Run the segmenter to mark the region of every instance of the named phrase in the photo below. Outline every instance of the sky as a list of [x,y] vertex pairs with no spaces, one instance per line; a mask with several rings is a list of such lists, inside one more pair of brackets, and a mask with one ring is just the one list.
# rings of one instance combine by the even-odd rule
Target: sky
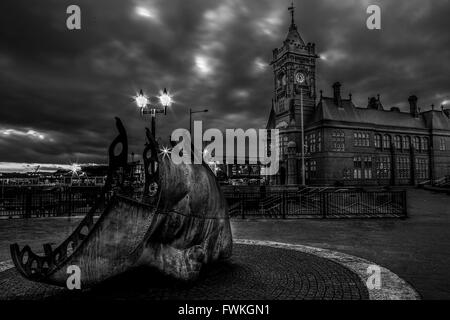
[[[209,109],[208,113],[194,114],[194,119],[203,120],[203,128],[264,128],[270,111],[273,88],[273,76],[270,64],[273,49],[280,46],[287,33],[290,21],[289,0],[69,0],[1,0],[0,9],[0,170],[8,171],[27,163],[64,164],[79,163],[107,163],[107,147],[115,136],[114,117],[120,116],[128,132],[131,153],[141,154],[144,142],[144,127],[150,125],[149,119],[141,116],[132,98],[142,88],[147,95],[156,96],[165,86],[173,96],[174,102],[166,116],[157,115],[157,135],[165,140],[175,128],[189,128],[189,109]],[[332,82],[341,81],[343,96],[351,92],[356,106],[367,106],[367,98],[380,93],[385,108],[396,106],[406,111],[408,95],[415,94],[419,97],[419,105],[423,111],[450,99],[450,2],[446,0],[421,1],[417,0],[374,0],[367,1],[345,0],[296,0],[295,18],[298,29],[305,42],[314,42],[321,58],[317,64],[317,89],[330,96]],[[368,30],[366,26],[366,9],[371,3],[381,7],[381,30]],[[81,30],[67,30],[67,7],[73,3],[81,7]]]

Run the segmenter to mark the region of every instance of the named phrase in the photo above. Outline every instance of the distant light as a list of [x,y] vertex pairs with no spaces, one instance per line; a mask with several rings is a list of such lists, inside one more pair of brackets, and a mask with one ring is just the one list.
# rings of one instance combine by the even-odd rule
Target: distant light
[[450,104],[450,100],[445,100],[440,104],[445,105]]
[[327,59],[326,55],[323,54],[319,55],[319,57],[320,59],[326,61],[324,60],[328,60]]
[[78,176],[78,172],[81,171],[81,167],[80,165],[76,163],[72,163],[69,170],[72,172],[72,176],[74,175]]

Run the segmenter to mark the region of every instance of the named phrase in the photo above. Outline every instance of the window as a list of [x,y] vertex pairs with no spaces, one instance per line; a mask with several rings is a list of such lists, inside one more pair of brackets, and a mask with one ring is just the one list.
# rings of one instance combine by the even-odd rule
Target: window
[[309,135],[309,144],[310,152],[312,153],[316,152],[316,135],[317,134],[313,133]]
[[381,156],[377,158],[376,169],[376,173],[378,178],[389,178],[390,176],[391,163],[390,162],[390,157],[386,156]]
[[428,169],[429,165],[428,160],[427,158],[416,158],[415,161],[416,173],[416,177],[419,179],[428,179],[429,177],[429,171]]
[[320,152],[321,150],[321,133],[319,130],[318,132],[314,132],[307,135],[305,135],[305,153],[311,153]]
[[366,132],[354,132],[354,146],[363,147],[369,147],[370,145],[370,134]]
[[440,138],[439,143],[439,150],[441,151],[445,151],[446,149],[445,138]]
[[285,86],[286,84],[286,77],[284,73],[280,73],[277,80],[277,86],[280,87]]
[[351,180],[352,178],[352,170],[348,168],[344,168],[343,170],[343,174],[342,175],[344,180]]
[[283,155],[288,153],[287,147],[288,141],[288,137],[289,136],[285,135],[280,138],[280,153]]
[[402,142],[401,137],[397,135],[397,136],[394,137],[394,144],[396,149],[401,149],[402,147]]
[[368,156],[364,157],[364,178],[367,179],[371,179],[372,177],[372,157]]
[[377,134],[375,134],[374,138],[374,142],[375,148],[381,148],[381,135]]
[[307,160],[305,164],[305,174],[307,179],[312,178],[316,178],[317,166],[316,160]]
[[391,139],[389,135],[384,135],[383,138],[383,148],[385,149],[389,149],[391,146]]
[[310,163],[310,177],[313,178],[316,176],[317,169],[317,165],[315,160],[311,160]]
[[405,156],[401,157],[397,157],[396,162],[397,170],[397,174],[398,178],[409,179],[410,177],[410,161],[409,157],[403,157]]
[[317,152],[321,152],[321,142],[322,144],[321,138],[321,134],[320,130],[317,134]]
[[332,151],[336,151],[341,152],[345,151],[345,136],[344,131],[340,130],[334,130],[332,133]]
[[403,149],[405,150],[409,150],[410,148],[410,137],[408,136],[403,136],[402,140],[403,144]]
[[[281,99],[277,101],[277,110],[278,108],[277,112],[280,113],[284,111],[285,111],[285,101],[282,99]],[[287,127],[287,122],[286,125]]]
[[308,154],[310,150],[309,139],[308,141],[308,136],[305,136],[304,145],[304,150],[305,154]]
[[361,157],[354,157],[353,162],[354,160],[354,173],[353,178],[356,179],[361,179],[362,177],[362,162]]
[[427,137],[423,137],[422,140],[422,150],[424,151],[428,151],[429,146],[428,142],[428,138]]
[[418,137],[414,137],[413,140],[413,146],[415,150],[420,151],[420,138]]

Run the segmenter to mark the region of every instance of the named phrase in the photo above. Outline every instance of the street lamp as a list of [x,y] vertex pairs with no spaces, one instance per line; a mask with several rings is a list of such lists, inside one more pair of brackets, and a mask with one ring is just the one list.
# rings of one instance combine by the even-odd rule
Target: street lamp
[[155,121],[156,113],[162,113],[167,114],[167,108],[171,105],[173,101],[171,97],[168,93],[165,87],[163,91],[158,97],[160,105],[162,105],[163,109],[159,108],[157,104],[152,105],[149,101],[149,97],[145,95],[141,89],[139,92],[139,94],[134,97],[137,105],[140,109],[142,114],[151,114],[151,131],[154,138],[156,139],[156,126]]
[[189,125],[189,133],[191,133],[192,116],[192,114],[197,113],[204,113],[208,112],[208,109],[200,110],[192,110],[190,107],[189,112],[190,112]]

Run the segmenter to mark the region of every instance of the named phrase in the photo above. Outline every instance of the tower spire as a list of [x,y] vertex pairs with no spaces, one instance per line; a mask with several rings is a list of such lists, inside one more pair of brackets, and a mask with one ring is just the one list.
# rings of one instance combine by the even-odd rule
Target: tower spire
[[291,5],[292,6],[288,7],[288,11],[290,11],[291,15],[291,24],[289,30],[295,30],[296,28],[296,27],[294,20],[294,16],[295,8],[293,1],[293,0],[291,1]]

